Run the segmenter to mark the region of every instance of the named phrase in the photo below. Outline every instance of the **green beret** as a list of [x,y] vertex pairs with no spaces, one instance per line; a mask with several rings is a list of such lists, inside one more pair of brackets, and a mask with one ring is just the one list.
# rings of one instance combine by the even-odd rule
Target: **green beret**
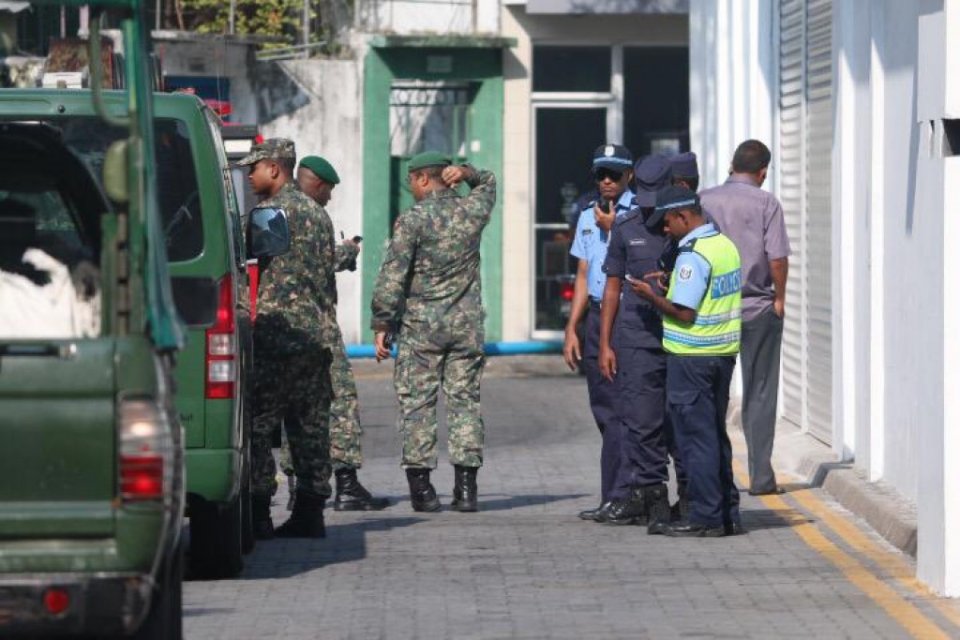
[[439,152],[432,151],[428,151],[415,155],[410,161],[408,167],[408,171],[416,171],[427,167],[440,166],[448,166],[453,163],[450,157]]
[[336,185],[340,183],[340,179],[337,173],[331,164],[324,158],[317,156],[308,156],[301,159],[300,163],[300,167],[309,169],[320,179],[330,184]]

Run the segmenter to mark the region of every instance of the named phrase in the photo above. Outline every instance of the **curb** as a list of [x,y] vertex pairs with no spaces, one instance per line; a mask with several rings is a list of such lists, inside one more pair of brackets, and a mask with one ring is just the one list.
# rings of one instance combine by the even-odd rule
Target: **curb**
[[[838,461],[836,453],[828,446],[794,426],[780,421],[777,427],[773,460],[776,469],[798,477],[808,486],[821,488],[846,509],[867,522],[879,535],[896,548],[915,558],[917,547],[917,518],[915,505],[896,490],[882,482],[870,482],[863,471],[854,467],[853,463]],[[729,425],[742,433],[739,398],[731,398],[731,409],[727,417]]]

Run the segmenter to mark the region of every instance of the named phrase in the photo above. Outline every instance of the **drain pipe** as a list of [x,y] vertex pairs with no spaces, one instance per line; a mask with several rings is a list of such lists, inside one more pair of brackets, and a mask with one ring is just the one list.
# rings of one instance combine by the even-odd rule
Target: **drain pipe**
[[[494,342],[485,344],[485,352],[487,356],[530,355],[562,353],[563,343],[558,341],[527,341],[525,342]],[[355,344],[346,346],[346,353],[349,358],[375,358],[375,347],[371,344]]]

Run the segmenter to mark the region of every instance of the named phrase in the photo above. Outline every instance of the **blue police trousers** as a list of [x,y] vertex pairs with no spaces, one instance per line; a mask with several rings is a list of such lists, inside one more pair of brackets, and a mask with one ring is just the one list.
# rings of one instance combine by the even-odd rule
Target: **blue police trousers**
[[732,464],[732,448],[726,429],[726,414],[729,401],[729,387],[736,358],[731,356],[679,356],[670,354],[667,363],[667,402],[680,452],[687,474],[687,493],[690,511],[689,522],[713,527],[740,523],[739,504],[739,492],[734,482]]
[[634,488],[664,483],[668,481],[667,439],[664,430],[665,412],[666,355],[662,350],[636,347],[618,347],[616,351],[617,361],[617,374],[615,380],[617,416],[622,433],[621,458],[616,486],[618,494],[628,493]]
[[625,498],[627,494],[619,495],[615,488],[620,461],[622,430],[617,419],[614,403],[614,384],[608,381],[600,374],[598,361],[600,329],[600,305],[591,301],[585,322],[585,334],[582,354],[583,366],[586,376],[591,409],[602,438],[601,453],[601,501],[606,502],[613,499]]

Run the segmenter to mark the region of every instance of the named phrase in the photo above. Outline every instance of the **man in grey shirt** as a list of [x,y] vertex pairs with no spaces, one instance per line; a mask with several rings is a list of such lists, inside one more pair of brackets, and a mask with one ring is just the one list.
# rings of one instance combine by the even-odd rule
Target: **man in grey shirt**
[[790,249],[782,207],[773,195],[760,189],[766,178],[771,156],[769,149],[759,140],[747,140],[739,145],[733,157],[730,176],[724,184],[701,192],[701,202],[720,230],[734,242],[741,255],[743,280],[742,307],[741,369],[743,382],[742,421],[747,446],[751,495],[759,495],[779,492],[771,462],[777,413],[780,357],[786,287]]

